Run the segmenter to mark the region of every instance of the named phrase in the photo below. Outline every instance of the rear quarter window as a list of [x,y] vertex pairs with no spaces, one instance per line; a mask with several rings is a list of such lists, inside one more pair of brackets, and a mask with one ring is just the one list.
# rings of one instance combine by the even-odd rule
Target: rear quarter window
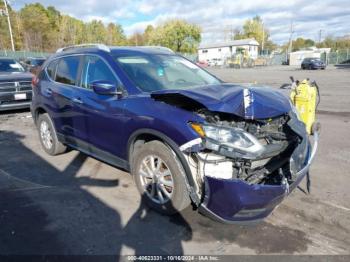
[[80,57],[76,56],[72,56],[68,57],[60,58],[58,61],[55,79],[55,81],[60,83],[72,85],[76,85],[78,72]]
[[55,61],[57,60],[53,61],[47,66],[46,71],[49,77],[53,80],[55,80],[57,65],[57,61]]

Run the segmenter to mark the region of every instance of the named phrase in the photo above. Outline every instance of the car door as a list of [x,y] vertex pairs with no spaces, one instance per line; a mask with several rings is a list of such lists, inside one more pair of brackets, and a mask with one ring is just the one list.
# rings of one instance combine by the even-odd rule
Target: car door
[[80,98],[79,90],[76,85],[78,80],[78,73],[80,69],[80,61],[82,56],[74,55],[76,56],[66,56],[53,61],[47,68],[47,73],[51,79],[42,86],[42,98],[43,96],[45,106],[54,122],[57,132],[69,138],[73,138],[86,139],[85,134],[81,132],[85,123],[84,117],[79,110],[79,107],[76,106],[80,104],[79,96]]
[[123,124],[125,121],[123,110],[125,103],[125,99],[116,95],[103,95],[95,93],[91,85],[93,82],[102,80],[114,83],[118,86],[120,86],[120,81],[107,62],[101,57],[97,55],[86,55],[83,60],[80,81],[80,87],[82,95],[81,99],[83,103],[79,104],[80,112],[86,116],[86,123],[85,130],[90,146],[90,151],[93,153],[98,155],[108,153],[114,156],[121,156],[121,142],[119,138],[122,136],[123,128]]

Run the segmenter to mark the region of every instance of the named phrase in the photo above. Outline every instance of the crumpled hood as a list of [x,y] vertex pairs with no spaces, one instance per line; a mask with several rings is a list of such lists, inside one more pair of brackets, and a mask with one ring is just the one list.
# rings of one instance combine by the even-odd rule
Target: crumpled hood
[[156,91],[151,93],[151,97],[157,97],[157,100],[163,100],[160,98],[172,95],[180,95],[178,99],[184,96],[202,105],[211,111],[230,113],[246,119],[263,119],[276,117],[289,112],[291,109],[291,104],[288,97],[287,97],[276,89],[266,87],[252,86],[248,87],[232,84],[222,84],[220,85],[212,85],[185,90],[164,90]]

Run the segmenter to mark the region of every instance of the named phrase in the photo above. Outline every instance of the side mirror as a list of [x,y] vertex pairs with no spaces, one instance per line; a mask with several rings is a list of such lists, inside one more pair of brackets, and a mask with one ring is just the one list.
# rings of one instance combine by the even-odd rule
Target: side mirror
[[122,91],[120,90],[118,85],[109,81],[99,80],[100,81],[95,81],[91,83],[91,86],[95,93],[103,95],[122,95]]

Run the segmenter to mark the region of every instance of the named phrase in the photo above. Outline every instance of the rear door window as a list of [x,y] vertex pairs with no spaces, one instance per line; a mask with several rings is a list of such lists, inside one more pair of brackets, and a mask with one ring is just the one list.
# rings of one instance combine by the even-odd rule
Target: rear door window
[[71,85],[76,85],[79,67],[80,57],[78,56],[68,56],[70,57],[65,57],[58,60],[57,70],[56,72],[55,81],[61,83]]

